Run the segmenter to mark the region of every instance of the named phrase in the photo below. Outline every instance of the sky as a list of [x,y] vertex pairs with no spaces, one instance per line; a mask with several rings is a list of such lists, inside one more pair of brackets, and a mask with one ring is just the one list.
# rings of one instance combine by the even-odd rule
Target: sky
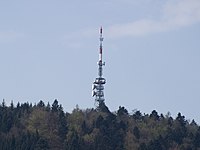
[[83,1],[77,0],[72,1],[66,0],[61,0],[57,1],[53,0],[20,0],[16,1],[10,0],[0,1],[0,99],[5,99],[6,104],[9,105],[11,101],[23,103],[27,102],[35,104],[42,100],[46,103],[52,104],[56,98],[62,105],[65,111],[70,112],[78,105],[80,109],[95,108],[94,100],[91,96],[93,80],[97,77],[97,66],[99,46],[99,29],[102,25],[104,38],[103,47],[103,59],[106,63],[103,71],[103,75],[107,81],[105,88],[105,102],[111,111],[117,111],[120,106],[124,106],[131,113],[138,109],[143,113],[150,113],[154,110],[165,115],[169,112],[175,118],[180,111],[188,120],[194,119],[200,124],[200,40],[200,0],[103,0],[99,1],[95,0],[87,0]]

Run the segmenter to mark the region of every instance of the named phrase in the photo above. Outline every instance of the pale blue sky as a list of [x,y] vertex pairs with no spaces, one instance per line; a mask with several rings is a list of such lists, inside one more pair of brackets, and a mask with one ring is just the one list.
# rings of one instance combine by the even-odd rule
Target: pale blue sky
[[105,87],[105,102],[111,111],[116,111],[121,104],[130,111],[137,109],[144,113],[150,113],[154,109],[161,113],[165,114],[169,111],[174,117],[179,112],[186,116],[186,119],[194,119],[200,123],[200,40],[200,0],[167,0],[163,1],[159,0],[96,0],[76,1],[61,0],[57,1],[53,0],[36,0],[32,1],[22,0],[14,1],[10,0],[0,1],[0,99],[5,99],[8,105],[12,99],[15,103],[20,102],[29,102],[36,103],[40,100],[52,103],[56,98],[62,104],[66,111],[70,112],[77,103],[81,109],[94,107],[94,100],[91,96],[91,86],[93,81],[97,75],[97,68],[99,41],[99,27],[103,25],[104,43],[103,59],[107,62],[104,71],[104,76],[107,80]]

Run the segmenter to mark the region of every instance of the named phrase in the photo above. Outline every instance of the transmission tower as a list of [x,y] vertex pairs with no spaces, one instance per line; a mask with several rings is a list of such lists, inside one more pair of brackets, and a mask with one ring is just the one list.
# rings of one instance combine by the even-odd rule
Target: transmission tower
[[95,97],[95,102],[97,102],[99,106],[102,104],[104,104],[105,99],[104,98],[104,85],[106,82],[105,78],[103,78],[103,66],[105,66],[105,62],[103,62],[102,57],[103,46],[102,45],[103,42],[102,27],[100,29],[100,41],[99,56],[99,61],[97,62],[98,66],[98,77],[94,80],[92,88],[92,96]]

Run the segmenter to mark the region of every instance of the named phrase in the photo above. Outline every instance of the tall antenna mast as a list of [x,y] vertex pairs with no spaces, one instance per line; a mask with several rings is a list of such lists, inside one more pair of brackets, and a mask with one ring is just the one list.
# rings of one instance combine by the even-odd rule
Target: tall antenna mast
[[102,57],[103,45],[102,47],[103,42],[102,27],[100,29],[100,41],[99,56],[99,61],[97,62],[98,66],[98,76],[93,83],[92,90],[93,90],[92,92],[92,96],[95,97],[95,101],[100,105],[103,104],[105,99],[104,98],[104,94],[103,89],[104,91],[104,85],[106,82],[105,78],[101,77],[103,76],[103,66],[105,66],[105,62],[103,62]]

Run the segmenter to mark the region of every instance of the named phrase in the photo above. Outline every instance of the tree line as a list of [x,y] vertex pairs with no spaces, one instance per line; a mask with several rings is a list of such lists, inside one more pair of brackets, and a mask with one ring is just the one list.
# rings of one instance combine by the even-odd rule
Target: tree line
[[4,101],[0,104],[0,149],[5,150],[45,150],[49,149],[56,150],[200,150],[200,126],[193,120],[190,122],[186,120],[184,116],[180,113],[174,118],[169,115],[158,114],[157,110],[153,110],[150,114],[142,114],[139,110],[135,110],[131,115],[125,108],[120,106],[116,112],[110,112],[108,108],[104,103],[95,109],[89,109],[83,110],[77,107],[70,113],[64,112],[61,104],[56,100],[51,104],[45,104],[42,100],[33,105],[30,103],[18,103],[15,107],[12,101],[9,107],[7,106]]

